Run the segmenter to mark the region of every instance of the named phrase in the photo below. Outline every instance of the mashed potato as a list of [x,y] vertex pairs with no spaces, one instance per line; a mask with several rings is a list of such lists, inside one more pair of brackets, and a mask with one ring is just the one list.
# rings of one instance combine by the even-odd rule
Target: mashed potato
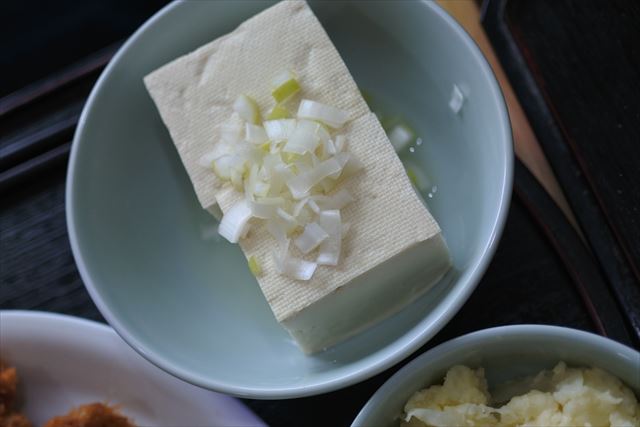
[[406,404],[403,427],[446,426],[612,426],[640,426],[640,406],[632,391],[616,378],[597,368],[569,368],[561,361],[553,370],[542,372],[532,379],[508,386],[512,390],[527,385],[528,393],[514,395],[505,405],[494,404],[488,391],[483,369],[473,370],[465,366],[454,366],[447,373],[443,385],[436,385],[415,393]]

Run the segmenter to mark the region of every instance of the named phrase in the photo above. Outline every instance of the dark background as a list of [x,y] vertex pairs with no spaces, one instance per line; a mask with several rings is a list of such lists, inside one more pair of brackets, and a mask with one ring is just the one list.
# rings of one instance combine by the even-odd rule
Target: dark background
[[[490,267],[474,294],[448,325],[409,360],[441,342],[475,330],[507,324],[537,323],[561,325],[599,333],[637,347],[637,324],[639,304],[634,303],[638,290],[637,266],[640,165],[638,154],[640,115],[638,41],[640,37],[637,2],[618,0],[612,2],[531,0],[507,2],[489,1],[484,24],[585,232],[586,241],[580,239],[534,179],[520,163],[516,164],[515,188],[505,232]],[[87,2],[30,0],[2,2],[0,12],[0,153],[0,309],[29,309],[51,311],[104,321],[86,293],[70,251],[64,214],[64,187],[68,150],[79,112],[98,73],[120,43],[166,2],[157,0],[133,1],[105,0]],[[330,394],[293,400],[244,401],[272,426],[295,426],[303,418],[308,426],[347,426],[374,391],[408,360],[362,383]],[[505,20],[499,18],[501,9],[507,11]]]

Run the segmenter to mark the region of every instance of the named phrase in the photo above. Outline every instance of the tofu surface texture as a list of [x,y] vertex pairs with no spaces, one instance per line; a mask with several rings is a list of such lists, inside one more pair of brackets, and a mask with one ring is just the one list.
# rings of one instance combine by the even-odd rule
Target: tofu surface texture
[[[438,225],[415,193],[403,166],[375,115],[369,110],[344,62],[309,6],[304,1],[283,1],[244,22],[237,29],[158,69],[145,77],[144,82],[166,125],[190,178],[202,207],[212,212],[217,203],[224,213],[243,196],[198,163],[201,156],[213,150],[219,138],[219,125],[229,120],[234,102],[238,95],[245,94],[255,98],[264,116],[275,104],[271,96],[271,80],[283,71],[292,70],[297,74],[302,90],[298,99],[309,99],[328,104],[349,112],[350,120],[339,132],[347,137],[347,149],[364,164],[363,170],[335,189],[347,188],[356,200],[341,210],[343,222],[351,225],[344,237],[340,262],[337,267],[319,266],[310,281],[297,281],[281,275],[276,271],[273,255],[279,247],[261,222],[255,221],[247,238],[239,242],[246,257],[256,256],[264,272],[256,279],[276,318],[290,333],[306,353],[316,352],[339,342],[403,308],[441,278],[450,266],[450,257]],[[297,112],[297,99],[288,107]]]

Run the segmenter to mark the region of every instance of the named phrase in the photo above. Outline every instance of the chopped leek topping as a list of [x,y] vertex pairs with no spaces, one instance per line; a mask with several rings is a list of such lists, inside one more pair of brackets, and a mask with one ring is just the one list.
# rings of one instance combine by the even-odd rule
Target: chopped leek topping
[[339,263],[342,235],[342,224],[339,210],[326,210],[319,213],[319,225],[327,234],[327,238],[320,244],[319,253],[316,262],[320,265],[328,265],[335,266]]
[[274,120],[290,118],[291,117],[291,113],[283,106],[281,104],[277,104],[271,111],[267,116],[267,120]]
[[252,215],[251,209],[245,199],[236,204],[224,214],[219,226],[219,234],[224,237],[232,243],[237,243],[241,237],[247,234],[249,227],[249,221]]
[[257,124],[261,121],[260,117],[260,113],[257,102],[248,96],[244,95],[240,95],[234,103],[233,108],[236,113],[245,121],[253,124]]
[[399,123],[391,128],[388,132],[388,136],[390,141],[396,152],[400,152],[411,144],[416,140],[416,134],[412,128],[405,123]]
[[245,128],[245,137],[247,141],[256,144],[260,145],[268,141],[267,134],[265,130],[262,126],[256,125],[250,123],[246,123]]
[[294,119],[278,119],[274,120],[269,120],[264,122],[264,127],[269,139],[272,141],[277,142],[288,140],[296,128],[297,126],[297,121]]
[[413,186],[417,189],[422,192],[426,191],[432,187],[431,181],[423,171],[423,170],[416,165],[410,161],[406,161],[405,169],[410,180]]
[[452,92],[449,103],[449,107],[455,114],[459,114],[462,108],[465,101],[464,95],[458,86],[454,83],[452,90]]
[[409,167],[407,167],[406,170],[408,176],[413,186],[414,185],[416,187],[418,186],[418,182],[416,174],[413,168]]
[[321,122],[335,129],[341,128],[349,119],[348,113],[332,106],[305,99],[301,101],[297,115],[300,118],[304,118]]
[[257,277],[261,275],[262,273],[262,269],[260,264],[255,256],[250,256],[248,260],[248,265],[250,270],[253,275]]
[[294,240],[295,244],[302,253],[306,255],[314,249],[318,247],[321,243],[329,237],[329,236],[321,226],[314,222],[309,224],[304,228],[304,232]]
[[[223,215],[219,227],[219,234],[232,243],[236,243],[249,233],[252,218],[266,223],[265,229],[277,242],[279,249],[273,251],[275,269],[281,274],[295,280],[310,280],[319,265],[335,267],[339,263],[341,243],[350,225],[342,222],[340,210],[355,200],[348,191],[338,186],[361,169],[364,165],[348,150],[346,137],[338,131],[349,119],[348,113],[332,106],[309,100],[301,100],[294,118],[282,103],[291,99],[301,88],[293,72],[284,72],[273,81],[273,94],[276,103],[264,123],[256,101],[242,94],[234,101],[232,119],[218,127],[220,138],[213,151],[202,156],[199,162],[202,166],[211,169],[218,179],[245,195]],[[248,260],[250,270],[257,277],[264,271],[253,254]],[[292,251],[297,251],[305,257],[296,257]],[[311,256],[315,261],[305,260]]]
[[301,88],[294,74],[287,71],[278,76],[274,79],[272,95],[275,100],[278,104],[283,102],[287,100],[300,91]]

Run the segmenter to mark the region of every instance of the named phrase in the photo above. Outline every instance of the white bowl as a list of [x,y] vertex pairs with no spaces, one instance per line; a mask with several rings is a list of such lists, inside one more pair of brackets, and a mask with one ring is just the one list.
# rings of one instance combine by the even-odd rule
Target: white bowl
[[95,322],[63,315],[30,311],[0,311],[1,359],[18,370],[20,398],[25,403],[20,409],[36,425],[42,425],[50,418],[68,413],[73,407],[94,402],[106,402],[120,406],[121,412],[138,425],[174,427],[178,425],[191,426],[266,426],[251,411],[235,399],[190,385],[171,376],[150,364],[123,342],[111,328]]
[[518,325],[492,328],[472,333],[444,343],[424,353],[393,375],[369,400],[353,422],[352,427],[374,426],[378,427],[397,426],[405,404],[413,393],[434,384],[441,384],[447,369],[459,364],[484,368],[489,387],[512,380],[535,374],[544,369],[551,369],[556,363],[563,361],[570,365],[588,367],[598,367],[607,371],[624,381],[636,394],[640,395],[640,353],[615,341],[593,334],[569,328],[539,325]]

